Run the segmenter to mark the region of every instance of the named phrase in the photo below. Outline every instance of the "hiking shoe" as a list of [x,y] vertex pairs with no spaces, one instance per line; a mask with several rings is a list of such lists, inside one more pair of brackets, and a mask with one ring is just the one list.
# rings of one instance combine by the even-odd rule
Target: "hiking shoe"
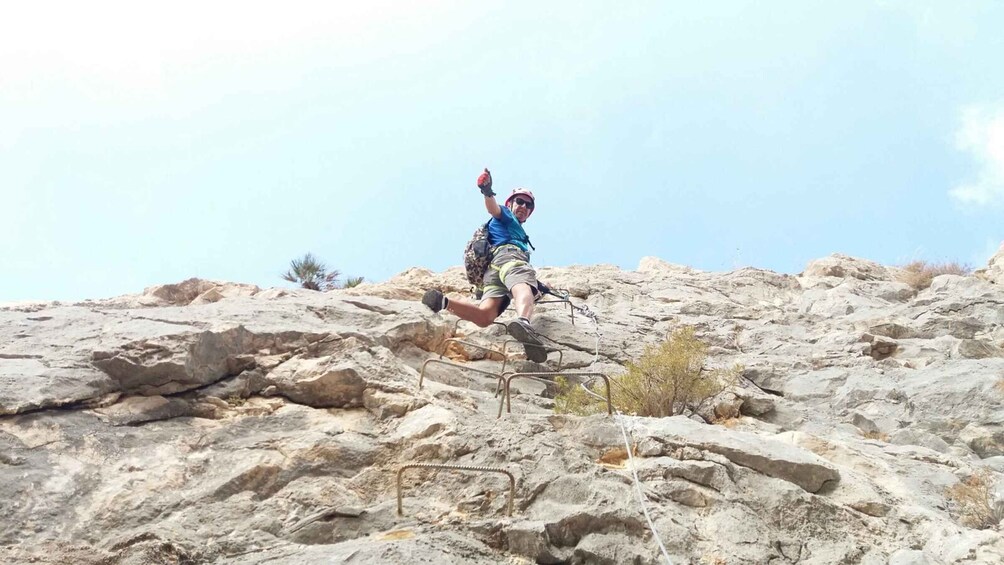
[[547,359],[547,352],[539,338],[527,319],[523,318],[518,318],[507,325],[508,333],[523,344],[527,359],[537,363],[544,363]]
[[422,303],[432,310],[432,311],[437,313],[446,308],[447,300],[443,293],[437,289],[431,289],[426,291],[422,299]]

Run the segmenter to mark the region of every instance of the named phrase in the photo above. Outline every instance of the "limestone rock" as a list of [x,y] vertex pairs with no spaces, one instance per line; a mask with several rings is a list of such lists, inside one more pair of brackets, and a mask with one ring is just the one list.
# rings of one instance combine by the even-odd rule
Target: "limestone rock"
[[686,418],[675,417],[644,422],[643,433],[666,444],[670,448],[689,446],[721,455],[738,465],[748,467],[766,475],[791,482],[810,492],[816,492],[828,483],[836,483],[839,479],[839,471],[809,452],[790,448],[787,444],[762,439],[754,435],[740,432],[724,433],[713,427],[699,425]]
[[129,397],[106,408],[100,408],[94,411],[107,417],[115,425],[134,425],[142,423],[191,415],[193,411],[189,404],[179,399],[168,399],[162,396],[149,396],[147,397]]
[[1004,455],[1004,426],[999,422],[986,425],[981,425],[974,423],[969,423],[959,434],[959,439],[963,441],[975,452],[982,458],[1000,456]]
[[896,340],[918,337],[918,332],[906,324],[889,321],[883,321],[871,325],[868,329],[868,333],[876,336],[880,336]]
[[989,259],[987,267],[983,269],[978,270],[973,274],[978,277],[982,278],[993,284],[1004,284],[1004,244],[1003,242],[997,252]]
[[940,452],[947,453],[950,447],[948,443],[936,435],[920,430],[906,429],[902,429],[892,433],[889,439],[893,443],[903,445],[917,445]]
[[167,305],[181,306],[191,304],[202,304],[215,302],[227,297],[252,296],[261,290],[256,286],[244,284],[228,283],[192,278],[176,284],[170,284],[151,287],[144,290],[143,294],[158,299]]
[[956,354],[960,357],[970,359],[982,359],[990,357],[1004,357],[1004,349],[986,341],[971,339],[962,339],[958,344],[956,348]]
[[[939,276],[922,292],[895,281],[896,269],[837,254],[814,262],[798,277],[752,268],[714,274],[645,257],[633,272],[612,265],[541,267],[540,277],[594,313],[599,324],[562,302],[538,304],[534,323],[563,350],[539,365],[508,359],[505,371],[532,370],[597,371],[613,377],[676,329],[689,325],[708,346],[707,368],[745,366],[740,382],[696,411],[671,418],[557,414],[552,383],[521,378],[514,383],[511,413],[500,412],[495,380],[502,362],[488,355],[458,355],[459,367],[437,367],[417,389],[418,370],[453,336],[499,349],[507,337],[499,327],[481,329],[418,304],[423,289],[436,286],[457,297],[469,290],[460,267],[437,273],[417,267],[378,284],[325,292],[191,280],[138,294],[76,303],[0,304],[0,557],[0,562],[56,564],[202,563],[291,565],[338,562],[521,563],[664,563],[641,509],[638,490],[673,563],[1004,563],[1004,538],[998,530],[964,527],[945,492],[978,469],[1004,480],[1004,384],[1004,291],[995,276]],[[401,516],[397,504],[398,471],[412,463],[460,465],[462,469],[411,468],[401,478]],[[513,516],[507,516],[510,482],[503,470],[515,477]]]
[[825,277],[852,278],[864,281],[870,281],[874,280],[887,281],[892,280],[889,271],[878,263],[841,254],[834,254],[828,257],[812,261],[808,264],[802,275],[808,277]]
[[338,342],[331,354],[316,358],[295,357],[275,368],[266,375],[266,381],[277,387],[278,393],[296,402],[320,408],[363,407],[367,389],[375,389],[387,392],[402,392],[416,382],[418,377],[414,370],[399,361],[385,347],[369,345],[353,336]]

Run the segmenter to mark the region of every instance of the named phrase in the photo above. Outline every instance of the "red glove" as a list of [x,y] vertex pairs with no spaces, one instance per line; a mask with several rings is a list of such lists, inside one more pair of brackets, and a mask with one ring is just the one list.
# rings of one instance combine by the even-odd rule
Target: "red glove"
[[483,173],[477,178],[477,185],[484,196],[495,196],[495,194],[492,190],[492,178],[489,171],[486,167]]

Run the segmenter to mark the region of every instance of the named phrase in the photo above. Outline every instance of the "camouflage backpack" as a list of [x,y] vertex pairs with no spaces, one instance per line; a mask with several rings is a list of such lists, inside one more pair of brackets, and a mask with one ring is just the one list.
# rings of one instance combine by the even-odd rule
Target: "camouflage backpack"
[[475,298],[480,298],[483,291],[483,279],[491,261],[492,249],[488,235],[488,223],[484,223],[476,230],[464,250],[464,262],[467,279],[474,287]]

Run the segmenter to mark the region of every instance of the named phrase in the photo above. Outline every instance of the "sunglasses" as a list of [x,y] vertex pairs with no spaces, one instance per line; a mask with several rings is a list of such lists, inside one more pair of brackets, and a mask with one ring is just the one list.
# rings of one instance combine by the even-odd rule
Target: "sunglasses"
[[518,197],[513,200],[514,205],[522,205],[528,209],[532,210],[534,207],[534,202],[531,200],[526,200],[522,198]]

